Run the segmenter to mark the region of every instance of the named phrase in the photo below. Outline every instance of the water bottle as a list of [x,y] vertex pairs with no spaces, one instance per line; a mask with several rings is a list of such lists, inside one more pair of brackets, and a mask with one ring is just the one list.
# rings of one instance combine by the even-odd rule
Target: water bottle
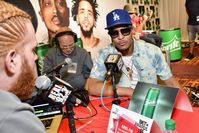
[[165,133],[177,133],[175,121],[171,119],[169,119],[165,121],[165,125],[166,131]]

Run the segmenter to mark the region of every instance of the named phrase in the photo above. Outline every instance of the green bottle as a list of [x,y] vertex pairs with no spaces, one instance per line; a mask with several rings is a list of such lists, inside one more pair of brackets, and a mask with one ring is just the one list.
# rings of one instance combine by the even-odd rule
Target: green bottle
[[82,38],[78,38],[76,43],[74,44],[78,47],[83,48],[83,43],[81,39]]
[[165,123],[166,133],[177,133],[175,121],[171,119],[169,119],[165,121]]
[[49,49],[53,47],[54,46],[48,45],[50,44],[39,43],[39,44],[36,48],[36,53],[38,57],[38,59],[36,61],[37,70],[38,76],[42,75],[43,68],[44,64],[43,59],[44,61],[45,56]]
[[150,88],[148,91],[146,96],[145,99],[144,103],[142,108],[141,115],[143,115],[152,119],[153,117],[153,116],[157,102],[158,98],[160,94],[160,90],[157,88]]

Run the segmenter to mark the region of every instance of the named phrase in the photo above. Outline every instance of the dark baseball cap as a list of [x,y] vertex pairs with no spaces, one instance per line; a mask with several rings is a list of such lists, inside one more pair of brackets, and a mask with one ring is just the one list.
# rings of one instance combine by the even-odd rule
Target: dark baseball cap
[[107,14],[106,19],[107,27],[104,29],[109,29],[115,26],[120,25],[132,25],[131,18],[126,10],[120,9],[116,9]]

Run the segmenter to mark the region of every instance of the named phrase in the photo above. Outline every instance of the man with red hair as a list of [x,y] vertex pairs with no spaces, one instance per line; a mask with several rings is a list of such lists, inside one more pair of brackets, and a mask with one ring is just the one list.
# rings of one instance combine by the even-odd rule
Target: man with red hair
[[31,97],[32,92],[34,87],[36,75],[36,69],[35,60],[37,59],[37,55],[35,53],[35,48],[37,44],[35,35],[35,31],[31,22],[31,18],[28,14],[16,7],[3,1],[0,1],[0,84],[1,82],[0,91],[0,106],[1,104],[0,113],[0,132],[5,133],[9,133],[13,132],[18,133],[27,133],[25,132],[34,133],[41,133],[45,132],[45,128],[41,122],[33,113],[33,108],[29,105],[25,103],[21,102],[21,100],[25,100]]

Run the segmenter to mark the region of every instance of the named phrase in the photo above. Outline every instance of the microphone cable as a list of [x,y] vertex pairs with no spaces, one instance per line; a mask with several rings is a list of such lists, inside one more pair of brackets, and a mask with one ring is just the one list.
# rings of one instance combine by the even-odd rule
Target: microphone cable
[[[105,104],[103,100],[105,98],[114,98],[114,96],[109,96],[103,97],[103,94],[104,90],[107,80],[104,80],[104,81],[100,94],[100,98],[101,104],[98,106],[102,107],[103,106],[108,112],[112,112],[111,111]],[[118,98],[122,98],[123,100],[121,101],[129,101],[130,99],[131,98],[126,98],[128,99],[118,96]],[[97,97],[96,99],[98,99]]]
[[97,113],[98,113],[96,108],[94,106],[90,100],[90,105],[91,105],[95,112],[94,115],[92,110],[89,106],[85,107],[89,110],[90,114],[89,116],[83,117],[75,117],[75,120],[85,120],[93,117],[97,115]]
[[103,101],[103,94],[106,83],[107,80],[104,80],[104,81],[100,94],[101,105],[108,111],[110,112],[111,110],[107,107],[106,106]]

